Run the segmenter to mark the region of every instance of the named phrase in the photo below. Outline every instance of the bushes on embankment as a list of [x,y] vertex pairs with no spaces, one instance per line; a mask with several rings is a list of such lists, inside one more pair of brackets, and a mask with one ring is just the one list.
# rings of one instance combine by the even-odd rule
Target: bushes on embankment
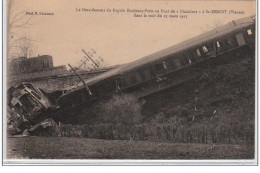
[[[233,144],[245,143],[254,144],[254,124],[247,122],[246,123],[240,120],[234,121],[235,117],[218,116],[216,115],[211,118],[205,118],[195,121],[191,120],[188,116],[184,116],[181,111],[175,111],[169,114],[161,113],[156,114],[150,121],[144,121],[141,112],[142,105],[133,95],[122,95],[120,96],[115,96],[110,100],[99,105],[97,110],[100,117],[99,121],[94,124],[72,125],[61,125],[60,130],[60,136],[73,137],[83,137],[103,139],[124,140],[145,140],[152,141],[173,142],[196,143],[235,143]],[[218,114],[227,114],[222,112],[221,112]]]

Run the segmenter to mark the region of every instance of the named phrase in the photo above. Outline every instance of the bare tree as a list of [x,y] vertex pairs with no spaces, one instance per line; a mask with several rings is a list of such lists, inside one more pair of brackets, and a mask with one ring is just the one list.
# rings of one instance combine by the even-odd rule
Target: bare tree
[[17,43],[17,47],[18,51],[17,55],[20,57],[28,57],[28,58],[32,56],[33,52],[33,48],[34,48],[32,43],[30,39],[26,36],[25,36],[21,38],[20,38],[18,42]]
[[[30,22],[32,17],[31,16],[27,16],[25,15],[25,11],[19,11],[16,7],[16,0],[8,0],[7,3],[7,58],[8,60],[12,59],[11,52],[13,52],[13,55],[17,55],[20,53],[17,54],[17,49],[20,50],[23,52],[25,51],[24,48],[27,47],[28,47],[30,39],[26,37],[22,36],[21,37],[22,30],[27,28],[31,25]],[[21,43],[26,43],[26,45],[21,48]],[[29,51],[27,50],[26,50],[27,53]],[[15,50],[16,48],[16,51],[13,50]]]

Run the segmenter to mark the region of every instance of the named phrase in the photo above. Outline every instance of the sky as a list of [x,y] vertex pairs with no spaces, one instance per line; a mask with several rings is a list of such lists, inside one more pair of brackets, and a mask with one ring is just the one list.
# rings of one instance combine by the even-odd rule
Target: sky
[[[139,1],[135,0],[73,0],[18,0],[15,5],[14,11],[17,12],[23,11],[22,15],[26,18],[32,17],[30,21],[30,25],[25,29],[19,29],[17,32],[33,40],[34,55],[52,55],[55,66],[71,64],[75,66],[80,62],[84,55],[81,49],[88,51],[92,48],[96,50],[97,56],[101,56],[107,65],[113,65],[127,63],[138,59],[155,52],[173,45],[211,29],[217,25],[224,24],[233,20],[253,15],[255,14],[255,1],[193,1],[143,0]],[[187,19],[163,18],[134,17],[134,13],[100,12],[90,12],[82,11],[82,8],[89,9],[108,9],[154,10],[164,11],[171,10],[180,11],[181,9],[197,11],[204,10],[230,10],[243,11],[243,14],[187,14]],[[26,15],[26,12],[41,12],[54,13],[54,15]],[[168,13],[159,13],[164,14],[170,15]],[[153,13],[144,13],[148,15]]]

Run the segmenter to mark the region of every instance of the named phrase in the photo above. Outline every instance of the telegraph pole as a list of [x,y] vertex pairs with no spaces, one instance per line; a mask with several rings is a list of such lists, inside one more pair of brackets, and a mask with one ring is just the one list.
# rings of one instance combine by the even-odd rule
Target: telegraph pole
[[83,48],[82,51],[88,58],[88,60],[89,58],[98,69],[99,67],[99,65],[92,59],[90,55],[89,56],[87,52],[86,54],[86,52]]

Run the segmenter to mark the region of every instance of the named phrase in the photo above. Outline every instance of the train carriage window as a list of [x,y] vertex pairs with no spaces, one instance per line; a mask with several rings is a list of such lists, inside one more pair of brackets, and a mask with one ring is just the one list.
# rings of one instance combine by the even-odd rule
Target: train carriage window
[[208,53],[209,51],[206,46],[202,46],[202,48],[204,52],[204,53]]
[[181,67],[181,63],[179,58],[178,57],[172,56],[173,57],[168,57],[170,58],[166,59],[166,65],[165,63],[166,67],[166,70],[169,72],[173,70],[177,69]]
[[220,42],[218,41],[216,41],[216,45],[218,49],[221,48]]
[[240,33],[236,35],[236,38],[239,46],[242,46],[246,44],[244,37],[242,33]]
[[189,51],[189,60],[191,63],[196,62],[195,56],[194,55],[192,51]]
[[215,47],[216,45],[216,53],[217,51],[221,53],[222,52],[229,51],[227,50],[235,48],[239,46],[238,40],[237,40],[236,36],[231,36],[227,37],[217,41],[216,42]]
[[223,42],[224,47],[228,48],[232,47],[231,43],[226,39],[224,39]]
[[164,69],[167,69],[166,63],[164,61],[162,64]]
[[192,50],[190,51],[191,53],[191,57],[194,59],[198,57],[197,52],[196,50]]
[[247,29],[244,35],[245,37],[246,42],[250,43],[253,42],[254,42],[254,30],[249,28],[250,29]]
[[209,45],[202,46],[202,49],[205,55],[206,55],[210,52],[212,51],[212,44],[207,44]]
[[179,60],[180,58],[180,62],[182,66],[184,66],[189,62],[187,62],[185,57],[180,57]]
[[[202,48],[204,55],[208,56],[209,57],[216,57],[216,43],[214,42],[212,42],[204,46],[202,46]],[[219,46],[220,46],[220,45],[218,42]]]
[[233,47],[238,47],[238,43],[236,38],[234,37],[236,36],[231,36],[233,37],[229,37],[228,40],[230,40],[231,43]]
[[252,35],[253,34],[251,29],[248,29],[247,32],[248,35]]
[[213,42],[207,45],[206,46],[209,52],[212,52],[213,51],[215,46],[215,42]]
[[162,74],[166,72],[165,70],[167,69],[166,63],[164,61],[158,64],[154,64],[156,65],[154,66],[157,74]]
[[196,52],[197,52],[197,56],[200,57],[201,55],[201,53],[199,49],[197,49]]
[[184,55],[183,53],[183,58],[182,58],[185,64],[183,65],[187,65],[192,63],[194,58],[193,59],[193,55],[188,51],[186,51]]

